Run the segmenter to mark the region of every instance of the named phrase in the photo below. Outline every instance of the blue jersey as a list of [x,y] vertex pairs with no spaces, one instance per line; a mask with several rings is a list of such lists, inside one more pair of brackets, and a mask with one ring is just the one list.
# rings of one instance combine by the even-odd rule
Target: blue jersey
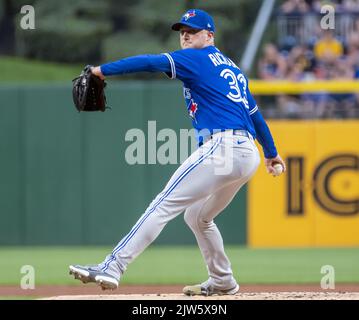
[[248,88],[248,80],[237,66],[214,46],[210,46],[200,49],[184,49],[169,53],[154,55],[143,55],[131,57],[104,64],[100,66],[102,72],[104,76],[145,71],[150,72],[164,72],[173,79],[177,78],[184,83],[184,95],[188,111],[195,129],[197,129],[199,142],[207,135],[218,130],[235,129],[242,129],[246,130],[261,143],[266,158],[273,158],[278,154],[269,129],[258,108]]
[[166,54],[171,66],[171,72],[167,74],[172,78],[177,78],[183,82],[184,86],[183,90],[188,112],[192,120],[193,125],[195,129],[212,132],[217,130],[234,129],[243,129],[249,131],[254,138],[256,134],[250,115],[257,111],[256,103],[248,88],[248,81],[237,65],[230,59],[223,54],[215,46],[209,46],[201,49],[185,49]]

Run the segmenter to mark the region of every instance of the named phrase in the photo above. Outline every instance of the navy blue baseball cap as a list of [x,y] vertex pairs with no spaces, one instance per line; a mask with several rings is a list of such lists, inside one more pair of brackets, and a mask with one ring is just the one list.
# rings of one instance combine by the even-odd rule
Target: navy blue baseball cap
[[172,25],[172,30],[179,31],[180,27],[183,26],[187,26],[195,29],[206,30],[213,32],[215,32],[215,27],[214,22],[211,16],[206,12],[202,10],[196,9],[190,9],[184,14],[179,22]]

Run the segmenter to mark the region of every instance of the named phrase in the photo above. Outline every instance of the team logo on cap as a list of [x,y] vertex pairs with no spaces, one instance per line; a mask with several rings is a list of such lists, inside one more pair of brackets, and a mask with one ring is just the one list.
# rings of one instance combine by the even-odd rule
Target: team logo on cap
[[186,13],[183,17],[186,21],[190,18],[194,17],[195,15],[196,17],[195,11],[190,11]]

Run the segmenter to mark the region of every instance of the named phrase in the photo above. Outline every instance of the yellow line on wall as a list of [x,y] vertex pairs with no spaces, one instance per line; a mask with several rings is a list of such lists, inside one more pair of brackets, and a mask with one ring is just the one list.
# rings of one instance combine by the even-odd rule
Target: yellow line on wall
[[258,80],[251,80],[249,83],[250,89],[253,94],[261,95],[292,94],[312,93],[319,92],[342,93],[359,93],[359,81],[340,81],[336,80],[318,81],[295,82],[283,80],[268,81]]

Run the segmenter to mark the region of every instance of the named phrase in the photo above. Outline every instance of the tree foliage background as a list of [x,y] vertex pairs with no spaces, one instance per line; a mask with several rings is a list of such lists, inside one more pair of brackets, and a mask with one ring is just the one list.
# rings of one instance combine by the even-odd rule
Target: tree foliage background
[[[48,61],[91,64],[114,60],[138,54],[167,52],[179,49],[179,35],[169,28],[174,22],[178,21],[183,13],[190,8],[200,8],[209,12],[214,18],[217,30],[216,35],[216,45],[235,61],[239,61],[244,50],[261,4],[261,0],[139,0],[25,0],[0,0],[0,54],[12,55]],[[20,25],[20,20],[23,16],[20,12],[22,6],[31,4],[35,9],[35,30],[21,30]]]

